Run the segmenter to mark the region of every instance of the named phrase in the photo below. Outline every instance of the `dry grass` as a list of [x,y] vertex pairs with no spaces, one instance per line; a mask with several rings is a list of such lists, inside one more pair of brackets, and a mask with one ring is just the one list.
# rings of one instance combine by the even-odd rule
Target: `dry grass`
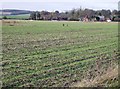
[[110,68],[105,72],[107,73],[105,73],[100,76],[99,75],[94,78],[93,80],[91,79],[89,80],[90,79],[85,80],[87,79],[84,79],[80,82],[79,82],[72,84],[72,87],[85,87],[98,86],[107,86],[107,83],[110,82],[114,81],[114,80],[118,79],[118,66],[115,67],[117,68],[112,69],[114,68]]
[[15,26],[13,25],[17,25],[21,22],[19,21],[15,20],[17,21],[13,20],[2,20],[2,24],[4,25]]
[[86,70],[86,74],[85,74],[83,79],[75,83],[73,83],[72,82],[71,87],[99,87],[97,86],[102,87],[117,87],[118,85],[118,60],[117,62],[118,57],[118,53],[114,51],[115,54],[111,56],[113,57],[109,58],[108,55],[101,55],[99,59],[99,56],[98,59],[94,62],[94,66],[90,69],[87,71]]

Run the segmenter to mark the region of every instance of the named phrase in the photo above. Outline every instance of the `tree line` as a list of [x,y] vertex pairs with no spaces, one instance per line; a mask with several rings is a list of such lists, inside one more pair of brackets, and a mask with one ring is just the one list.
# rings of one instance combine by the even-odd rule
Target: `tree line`
[[101,10],[97,10],[97,11],[90,9],[84,9],[78,8],[80,9],[73,9],[69,11],[64,12],[54,11],[55,12],[42,11],[38,12],[40,11],[33,11],[30,15],[30,19],[35,20],[64,20],[75,21],[79,21],[79,20],[83,21],[84,18],[88,18],[90,21],[97,17],[98,16],[103,16],[107,19],[108,18],[111,20],[116,21],[114,20],[119,20],[120,16],[120,11],[116,10],[111,11],[109,10],[103,10],[105,9]]

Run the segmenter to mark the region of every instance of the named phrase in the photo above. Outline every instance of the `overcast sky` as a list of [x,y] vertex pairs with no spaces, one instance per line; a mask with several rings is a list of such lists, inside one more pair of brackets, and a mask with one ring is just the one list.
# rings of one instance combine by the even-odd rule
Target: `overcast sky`
[[81,6],[83,8],[88,8],[96,10],[101,9],[109,9],[111,10],[118,9],[118,4],[119,0],[19,0],[21,1],[15,0],[0,0],[0,4],[2,4],[1,8],[2,7],[4,9],[17,9],[34,10],[43,11],[41,10],[53,11],[57,10],[61,11],[70,10],[74,8],[79,8]]

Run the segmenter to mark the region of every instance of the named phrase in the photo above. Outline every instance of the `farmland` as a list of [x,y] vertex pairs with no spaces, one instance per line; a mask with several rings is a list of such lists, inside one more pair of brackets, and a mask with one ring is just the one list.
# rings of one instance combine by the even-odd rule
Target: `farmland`
[[7,18],[14,19],[28,19],[30,16],[30,14],[23,14],[19,15],[13,15],[7,16]]
[[[30,15],[31,14],[21,14],[19,15],[11,15],[5,16],[9,19],[29,19]],[[3,16],[0,16],[1,19]]]
[[[95,22],[67,22],[63,21],[59,22],[55,21],[19,21],[15,20],[17,21],[3,21],[2,34],[2,44],[3,54],[2,63],[3,69],[2,67],[3,76],[2,80],[3,84],[3,87],[29,87],[27,86],[36,87],[34,86],[41,87],[64,87],[80,85],[80,84],[84,79],[88,82],[97,78],[98,77],[103,76],[112,71],[115,69],[117,70],[118,46],[118,28],[117,23]],[[115,71],[113,76],[109,78],[105,77],[104,77],[104,81],[103,79],[97,79],[100,80],[97,84],[88,84],[86,85],[93,86],[117,86],[118,77],[117,76],[117,72]]]

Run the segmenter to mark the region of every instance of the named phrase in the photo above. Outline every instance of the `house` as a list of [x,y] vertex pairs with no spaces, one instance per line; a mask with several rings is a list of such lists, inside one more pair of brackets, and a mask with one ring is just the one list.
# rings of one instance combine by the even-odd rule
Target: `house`
[[120,22],[120,16],[116,16],[118,15],[114,16],[113,15],[112,21],[119,22]]
[[96,16],[96,20],[99,21],[105,21],[105,16],[101,15],[103,16]]

